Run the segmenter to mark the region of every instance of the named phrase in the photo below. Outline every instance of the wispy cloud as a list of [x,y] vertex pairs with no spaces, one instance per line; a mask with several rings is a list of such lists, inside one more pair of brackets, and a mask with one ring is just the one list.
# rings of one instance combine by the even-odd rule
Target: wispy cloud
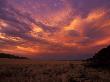
[[[81,0],[68,0],[70,1],[64,0],[54,0],[56,1],[51,0],[45,1],[46,0],[41,1],[37,1],[31,0],[32,1],[22,0],[24,1],[14,0],[11,1],[7,0],[0,0],[0,51],[4,52],[20,54],[30,54],[35,56],[42,55],[48,55],[52,54],[60,57],[65,56],[69,56],[73,57],[74,56],[83,57],[84,54],[92,53],[98,49],[100,49],[99,45],[100,46],[102,47],[109,44],[110,42],[110,31],[109,33],[110,27],[110,15],[109,17],[110,12],[109,7],[110,1],[108,0],[95,0],[88,2],[88,0],[83,1]],[[91,3],[91,4],[88,3],[92,2]]]

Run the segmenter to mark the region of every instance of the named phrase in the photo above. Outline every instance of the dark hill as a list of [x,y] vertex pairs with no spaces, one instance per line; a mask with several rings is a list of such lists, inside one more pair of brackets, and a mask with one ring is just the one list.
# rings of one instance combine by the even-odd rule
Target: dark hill
[[91,63],[91,65],[96,66],[105,67],[109,66],[110,68],[110,46],[107,47],[102,49],[97,53],[93,56],[93,58],[88,59]]
[[21,57],[9,54],[4,53],[0,53],[0,58],[4,58],[15,59],[29,59],[25,57]]
[[97,55],[93,56],[93,59],[101,62],[110,62],[110,46],[106,47],[108,48],[104,48],[97,53],[95,54]]

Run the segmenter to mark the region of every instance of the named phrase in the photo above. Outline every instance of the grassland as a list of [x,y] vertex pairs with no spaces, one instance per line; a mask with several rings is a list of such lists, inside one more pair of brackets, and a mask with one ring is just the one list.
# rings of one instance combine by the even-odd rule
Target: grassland
[[12,60],[8,59],[0,59],[0,82],[110,82],[110,70],[104,69],[97,69],[85,66],[85,62],[83,61],[36,61],[28,60],[10,59]]

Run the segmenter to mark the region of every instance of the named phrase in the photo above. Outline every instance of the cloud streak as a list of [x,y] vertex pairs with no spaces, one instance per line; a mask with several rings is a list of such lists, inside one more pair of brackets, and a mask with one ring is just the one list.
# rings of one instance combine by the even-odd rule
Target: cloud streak
[[51,58],[56,56],[56,58],[73,58],[84,58],[90,56],[89,54],[95,53],[98,49],[107,45],[110,43],[110,15],[109,17],[110,11],[108,7],[109,7],[110,1],[106,0],[105,1],[101,0],[99,4],[98,5],[99,0],[95,0],[91,1],[91,6],[88,1],[88,0],[82,2],[82,0],[68,0],[70,1],[64,0],[58,0],[52,1],[54,0],[49,0],[45,2],[45,0],[40,1],[38,0],[36,1],[32,0],[27,2],[27,0],[20,1],[16,0],[8,1],[10,0],[0,0],[0,51],[3,52],[12,53],[22,55],[28,55],[36,57],[42,57],[42,58],[46,57]]

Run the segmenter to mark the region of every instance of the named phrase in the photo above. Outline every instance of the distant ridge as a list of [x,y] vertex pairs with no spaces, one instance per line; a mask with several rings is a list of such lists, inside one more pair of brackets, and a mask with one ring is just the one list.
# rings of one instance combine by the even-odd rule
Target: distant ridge
[[13,59],[29,59],[26,57],[21,57],[10,54],[4,53],[0,53],[0,58],[4,58]]

